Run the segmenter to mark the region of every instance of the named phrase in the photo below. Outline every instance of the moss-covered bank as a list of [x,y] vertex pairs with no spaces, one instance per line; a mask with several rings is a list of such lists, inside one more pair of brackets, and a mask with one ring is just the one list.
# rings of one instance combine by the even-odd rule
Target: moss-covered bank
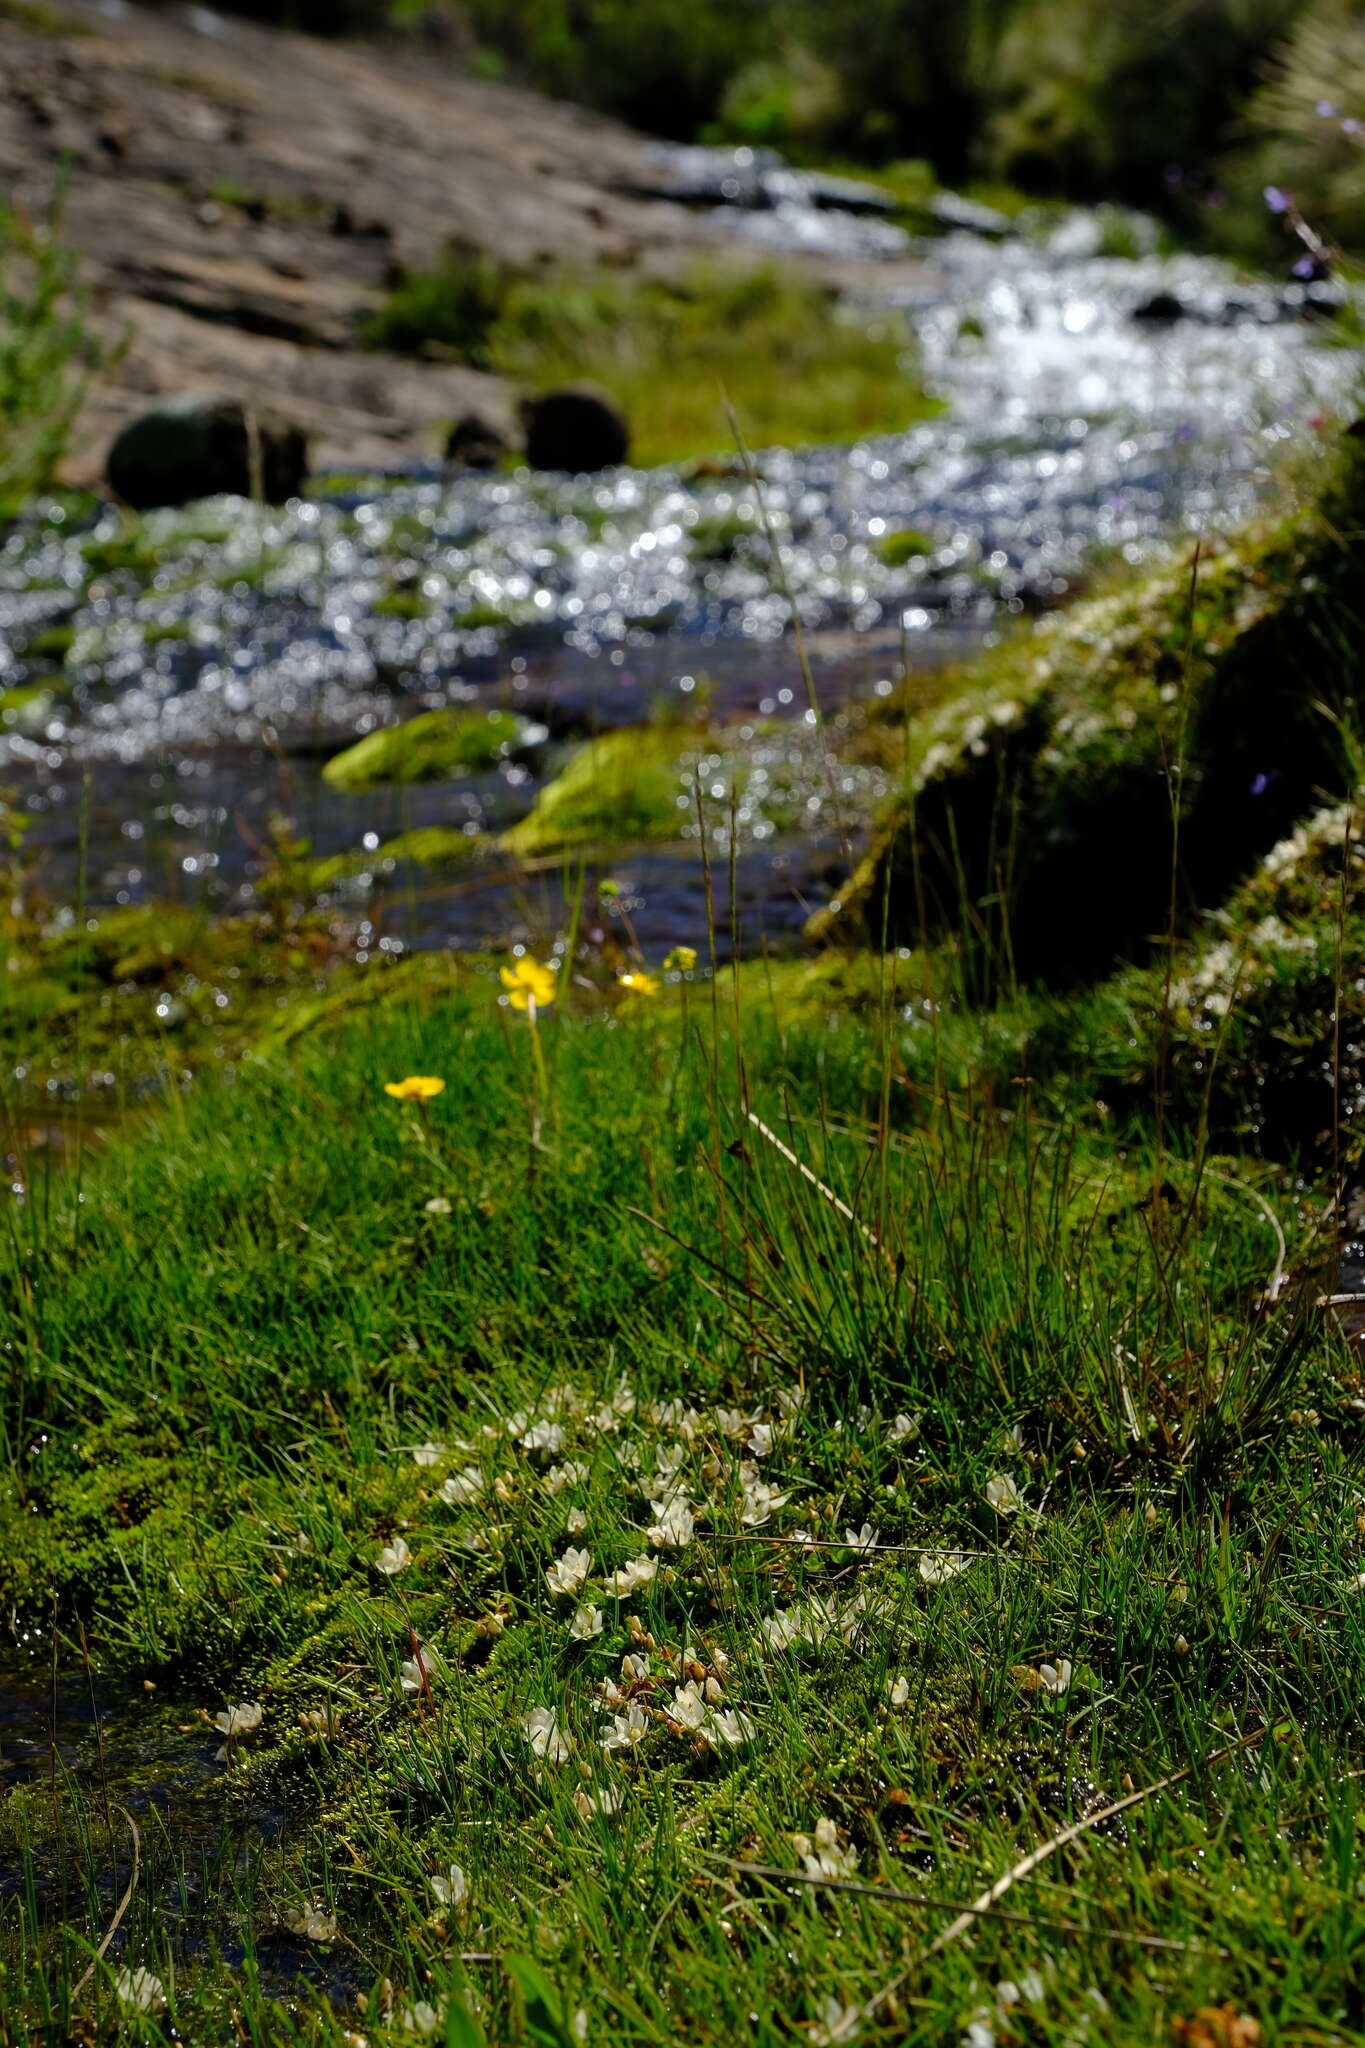
[[1090,975],[1117,959],[1145,956],[1173,919],[1181,932],[1199,910],[1216,907],[1256,862],[1323,797],[1351,783],[1350,740],[1365,702],[1360,670],[1365,638],[1365,548],[1358,529],[1362,466],[1353,449],[1323,496],[1278,523],[1189,555],[1016,636],[963,676],[937,712],[909,724],[906,781],[875,832],[871,849],[837,905],[814,921],[815,936],[860,932],[911,941],[970,926],[1022,975]]

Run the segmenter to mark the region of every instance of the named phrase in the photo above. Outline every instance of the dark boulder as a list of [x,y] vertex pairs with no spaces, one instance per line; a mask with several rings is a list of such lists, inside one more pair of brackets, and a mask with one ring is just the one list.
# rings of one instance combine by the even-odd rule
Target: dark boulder
[[1188,309],[1178,295],[1168,290],[1159,290],[1134,308],[1131,317],[1140,324],[1158,326],[1172,325],[1185,318]]
[[448,466],[485,470],[493,469],[505,455],[511,452],[514,444],[505,430],[498,423],[471,411],[461,416],[450,428],[443,448],[443,459]]
[[308,474],[307,440],[301,428],[248,410],[237,399],[221,394],[186,394],[161,400],[124,426],[110,449],[106,472],[111,491],[136,510],[178,505],[225,492],[246,497],[258,494],[277,504],[298,493]]
[[608,395],[589,383],[565,386],[523,402],[522,411],[528,464],[534,469],[577,473],[595,471],[625,462],[629,448],[629,427],[622,413]]

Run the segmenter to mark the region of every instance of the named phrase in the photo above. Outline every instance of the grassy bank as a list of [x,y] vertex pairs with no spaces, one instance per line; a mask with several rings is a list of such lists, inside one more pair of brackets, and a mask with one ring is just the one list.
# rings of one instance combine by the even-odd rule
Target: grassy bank
[[402,350],[436,347],[505,376],[533,392],[588,379],[609,391],[631,423],[631,460],[647,465],[705,455],[731,442],[727,399],[753,446],[849,442],[865,434],[898,431],[931,408],[917,377],[908,329],[889,312],[873,318],[843,305],[835,294],[773,266],[698,267],[676,280],[595,275],[523,279],[503,272],[488,260],[455,253],[433,271],[412,274],[397,286],[368,326],[371,346]]
[[[1330,1263],[1317,1183],[1251,1160],[1202,1156],[1197,1106],[1153,1126],[1152,1069],[1117,1113],[1073,1041],[1064,1055],[1023,1011],[972,1021],[941,957],[889,969],[810,965],[561,998],[534,1023],[473,967],[437,1000],[398,999],[196,1088],[140,1133],[9,1212],[4,1599],[61,1673],[80,1674],[82,1624],[104,1674],[114,1783],[37,1779],[5,1811],[16,1889],[2,1908],[5,2032],[53,2041],[114,2025],[116,1969],[152,1971],[181,2038],[504,2041],[925,2040],[1131,2040],[1228,2006],[1276,2039],[1361,2039],[1355,1995],[1360,1376],[1354,1352],[1312,1303]],[[146,1891],[87,1986],[72,1994],[130,1868],[124,1806],[148,1826],[138,1788],[118,1779],[119,1714],[146,1679],[234,1808],[290,1818],[208,1886],[210,1924]],[[1054,1852],[988,1914],[957,1926],[956,1908],[1044,1844]],[[315,1989],[271,2003],[266,1960],[314,1971]],[[58,1862],[76,1886],[60,1932],[40,1912]],[[227,1757],[194,1714],[242,1707]],[[161,2037],[168,2017],[123,2006],[125,2036]],[[410,1073],[445,1082],[424,1104],[385,1092]]]

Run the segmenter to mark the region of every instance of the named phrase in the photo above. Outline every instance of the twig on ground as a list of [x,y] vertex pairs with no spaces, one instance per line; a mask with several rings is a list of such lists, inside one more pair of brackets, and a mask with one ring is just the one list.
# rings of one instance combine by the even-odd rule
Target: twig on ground
[[748,1120],[777,1151],[790,1164],[847,1220],[855,1225],[875,1248],[881,1249],[880,1241],[871,1228],[859,1220],[849,1206],[813,1172],[779,1136],[750,1109],[747,1113]]
[[140,1834],[134,1818],[125,1806],[117,1805],[113,1810],[121,1814],[127,1823],[132,1837],[133,1855],[132,1871],[126,1888],[90,1964],[72,1988],[71,1995],[73,2002],[91,1978],[99,1962],[103,1960],[132,1901],[140,1874]]
[[998,1900],[1015,1884],[1031,1874],[1057,1852],[1104,1822],[1187,1780],[1197,1768],[1210,1769],[1236,1753],[1260,1744],[1269,1730],[1262,1729],[1212,1753],[1199,1765],[1191,1764],[1073,1822],[1013,1865],[952,1921],[907,1968],[861,2007],[862,2016],[870,2018],[900,1989],[914,1970],[938,1955],[994,1908]]
[[862,1880],[837,1879],[781,1867],[726,1859],[722,1859],[730,1871],[747,1875],[915,1906],[931,1912],[955,1912],[1080,1938],[1116,1942],[1164,1952],[1188,1953],[1193,1944],[1115,1929],[1087,1927],[1074,1922],[1059,1921],[991,1906],[969,1905],[908,1892]]

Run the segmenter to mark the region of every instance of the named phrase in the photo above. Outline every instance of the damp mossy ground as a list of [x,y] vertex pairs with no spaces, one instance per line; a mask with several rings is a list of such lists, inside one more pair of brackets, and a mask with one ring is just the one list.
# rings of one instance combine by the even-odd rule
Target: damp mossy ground
[[[1354,1325],[1323,1304],[1352,1267],[1365,1015],[1365,800],[1342,716],[1334,755],[1302,700],[1310,654],[1324,705],[1350,676],[1352,543],[1318,509],[1020,636],[967,673],[909,682],[880,716],[805,744],[909,779],[915,793],[849,899],[873,939],[711,971],[708,934],[664,964],[585,928],[538,979],[504,957],[359,965],[316,901],[309,849],[282,837],[258,912],[232,921],[139,909],[39,928],[12,912],[5,1029],[14,1201],[0,1245],[4,1378],[0,1602],[33,1655],[31,1714],[91,1669],[101,1720],[8,1798],[0,1841],[0,2020],[8,2037],[350,2042],[896,2043],[1365,2042],[1358,1972],[1365,1378]],[[1009,943],[1054,835],[1158,794],[1193,818],[1240,703],[1258,741],[1285,709],[1280,833],[1259,816],[1218,880],[1166,879],[1166,925],[1050,980]],[[677,831],[689,782],[747,795],[716,734],[664,726],[588,742],[531,812],[537,858],[586,856],[633,802],[626,841]],[[924,907],[915,867],[980,883],[983,850],[1023,842],[1021,879]],[[175,1783],[150,1794],[132,1701],[184,1746]],[[132,1868],[125,1808],[161,1844],[88,1978]],[[63,1167],[37,1159],[38,1108],[56,1095],[75,1126]],[[118,1971],[149,1971],[147,2013],[118,2002]]]
[[[1275,2039],[1359,2037],[1354,1943],[1361,1661],[1358,1354],[1317,1301],[1334,1251],[1313,1162],[1205,1143],[1190,988],[1178,989],[1162,1134],[1153,1125],[1162,981],[1139,974],[1064,1012],[1020,995],[982,1013],[950,951],[679,971],[648,996],[586,968],[531,1025],[488,964],[353,1003],[339,982],[306,1027],[265,1038],[230,1080],[212,1073],[10,1213],[0,1338],[9,1348],[0,1591],[42,1652],[33,1695],[82,1671],[81,1628],[105,1689],[167,1701],[228,1811],[278,1813],[188,1941],[173,1916],[136,1912],[81,1992],[73,1990],[129,1868],[113,1704],[105,1785],[92,1747],[64,1767],[62,1798],[25,1793],[0,1931],[6,2027],[42,2040],[113,2031],[117,1968],[154,1973],[181,2039],[297,2040],[633,2041],[939,2040],[988,2025],[998,2038],[1129,2040],[1228,2004]],[[1324,929],[1330,826],[1255,886],[1255,913]],[[1151,1795],[1059,1851],[936,1955],[957,1903],[1133,1789]],[[22,1873],[59,1854],[78,1876],[57,1941]],[[218,1764],[199,1716],[262,1709]],[[385,1092],[409,1073],[445,1083],[424,1105]],[[1109,1100],[1120,1030],[1133,1037],[1127,1097]],[[168,2015],[123,2010],[123,2037],[157,2038]]]

